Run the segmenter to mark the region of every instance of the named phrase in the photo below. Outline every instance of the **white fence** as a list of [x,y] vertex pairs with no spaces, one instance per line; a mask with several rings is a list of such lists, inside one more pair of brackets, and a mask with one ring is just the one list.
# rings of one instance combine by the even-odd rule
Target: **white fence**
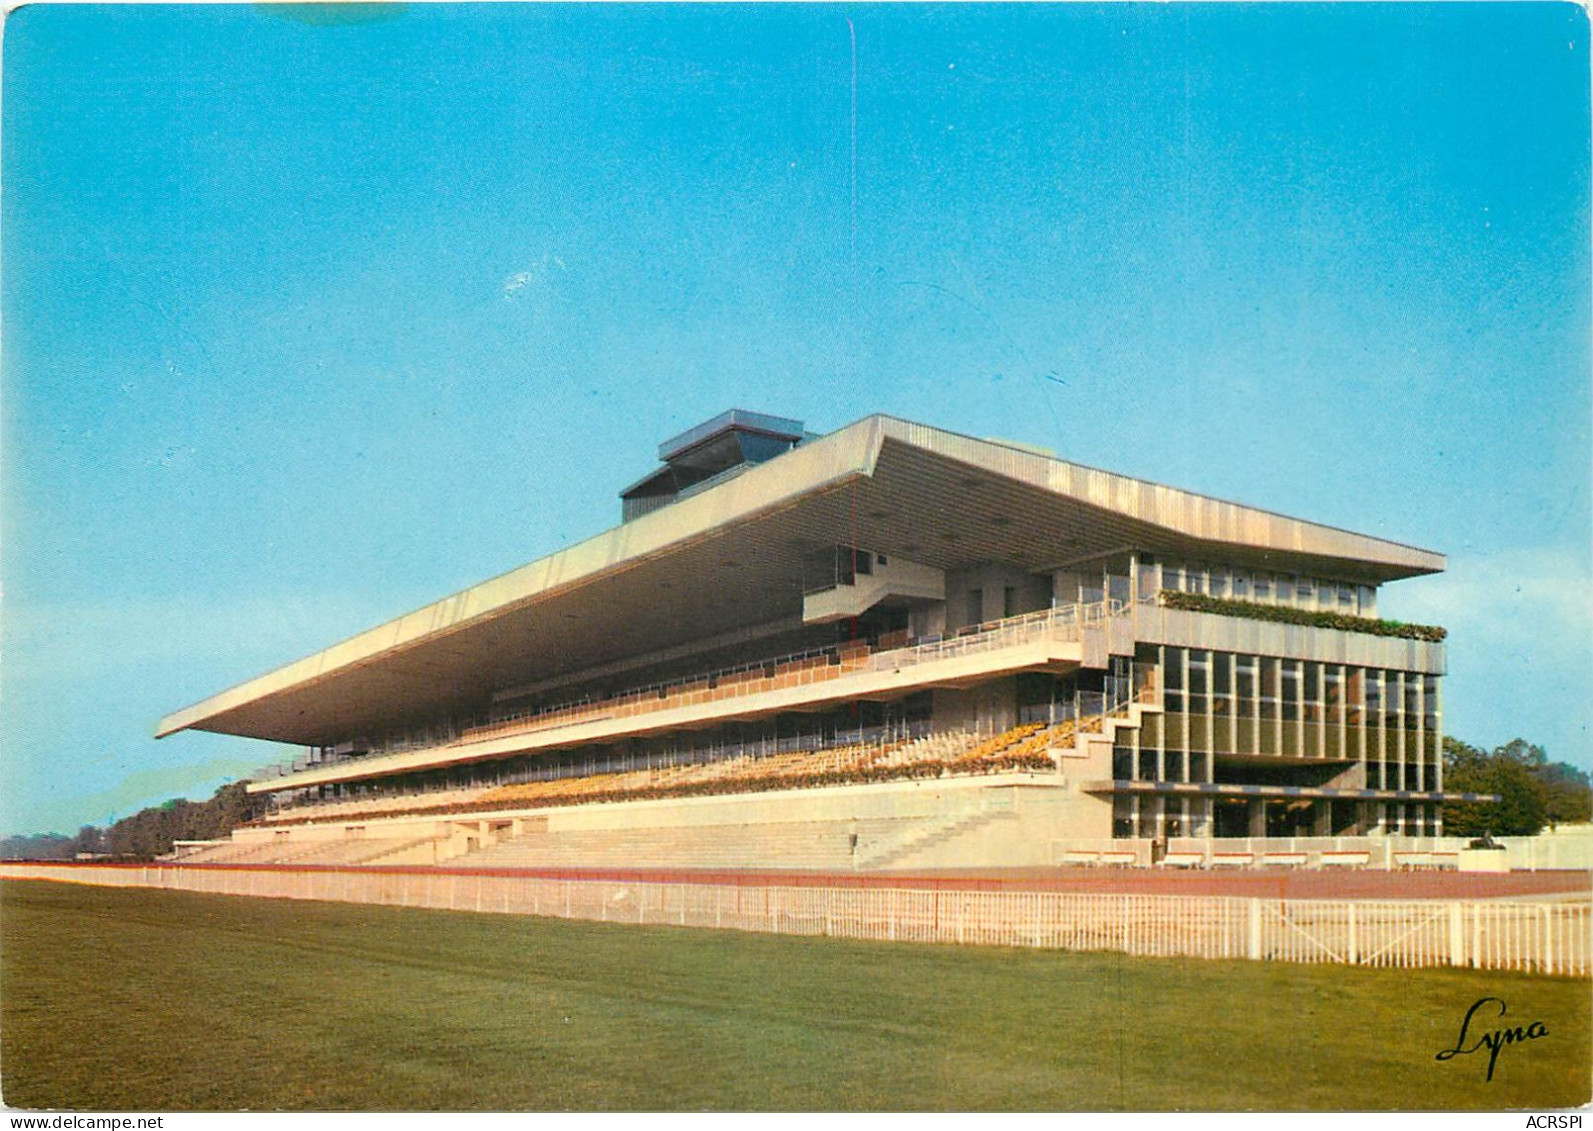
[[1407,967],[1446,965],[1585,976],[1593,973],[1593,904],[1585,902],[1411,901],[1308,901],[1202,896],[739,884],[560,877],[422,869],[411,870],[4,864],[0,876],[268,897],[320,900],[863,939],[1114,951],[1141,956],[1271,960]]

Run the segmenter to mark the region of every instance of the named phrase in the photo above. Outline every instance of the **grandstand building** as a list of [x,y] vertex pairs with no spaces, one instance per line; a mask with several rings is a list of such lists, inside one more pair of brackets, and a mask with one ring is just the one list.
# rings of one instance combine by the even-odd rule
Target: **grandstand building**
[[795,421],[735,409],[661,444],[658,467],[622,492],[622,522],[586,541],[430,605],[170,715],[156,734],[196,729],[302,745],[302,756],[249,784],[272,801],[270,815],[223,845],[197,846],[195,860],[858,869],[1045,865],[1114,850],[1146,863],[1158,852],[1234,838],[1426,838],[1440,834],[1442,630],[1378,620],[1380,586],[1444,569],[1440,554],[1066,462],[1045,452],[875,415],[821,436]]

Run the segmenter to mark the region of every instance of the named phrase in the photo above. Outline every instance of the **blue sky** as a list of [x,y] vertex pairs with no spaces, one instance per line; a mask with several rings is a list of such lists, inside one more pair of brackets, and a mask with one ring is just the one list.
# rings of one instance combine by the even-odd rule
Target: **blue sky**
[[1485,746],[1521,735],[1589,766],[1590,582],[1588,19],[1572,4],[1155,6],[400,6],[317,10],[266,6],[22,7],[5,26],[0,165],[4,353],[0,384],[0,740],[0,832],[68,831],[176,795],[198,796],[280,753],[264,743],[198,734],[148,737],[166,712],[609,526],[659,440],[732,404],[797,417],[824,431],[874,411],[1051,447],[1064,457],[1446,552],[1449,573],[1386,588],[1385,612],[1451,628],[1446,729]]

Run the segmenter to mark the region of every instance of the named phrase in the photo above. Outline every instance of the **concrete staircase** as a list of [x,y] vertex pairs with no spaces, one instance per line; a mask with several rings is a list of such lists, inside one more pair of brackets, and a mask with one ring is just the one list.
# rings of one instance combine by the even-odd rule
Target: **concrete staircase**
[[948,814],[931,821],[916,821],[908,828],[888,835],[859,848],[856,865],[859,870],[881,870],[908,865],[914,857],[924,854],[951,840],[980,828],[1016,816],[1011,809],[993,810],[978,809]]

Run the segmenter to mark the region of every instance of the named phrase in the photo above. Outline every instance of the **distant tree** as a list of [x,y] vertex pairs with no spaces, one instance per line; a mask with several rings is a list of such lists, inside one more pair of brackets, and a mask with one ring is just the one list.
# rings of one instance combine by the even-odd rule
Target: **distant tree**
[[[246,781],[221,786],[211,798],[203,802],[175,799],[142,810],[112,824],[110,828],[98,834],[99,851],[126,858],[145,859],[168,854],[177,840],[204,840],[224,838],[237,826],[260,815],[265,810],[263,801],[246,793]],[[87,828],[79,833],[79,841],[88,832]]]
[[73,854],[75,839],[56,834],[38,834],[34,835],[7,837],[0,841],[0,858],[18,860],[49,860],[70,859]]
[[1537,772],[1538,779],[1545,787],[1547,794],[1547,820],[1552,825],[1593,821],[1593,783],[1588,772],[1563,761],[1544,764]]
[[225,838],[234,828],[261,815],[266,807],[262,798],[248,794],[245,781],[222,785],[212,797],[203,802],[175,799],[147,808],[115,822],[105,829],[85,824],[74,837],[51,834],[11,837],[0,840],[0,856],[12,859],[69,859],[79,853],[105,854],[133,859],[146,859],[170,853],[176,840],[204,840]]
[[74,854],[101,854],[104,850],[103,835],[100,829],[92,825],[86,825],[81,827],[74,841]]
[[1531,769],[1536,770],[1547,763],[1547,754],[1544,748],[1520,738],[1515,738],[1508,743],[1495,749],[1493,753],[1493,757],[1505,759]]
[[1446,802],[1443,807],[1445,832],[1458,836],[1503,835],[1533,835],[1540,831],[1548,818],[1549,791],[1536,772],[1545,762],[1544,750],[1519,739],[1488,752],[1448,736],[1444,741],[1444,791],[1499,794],[1498,802]]

